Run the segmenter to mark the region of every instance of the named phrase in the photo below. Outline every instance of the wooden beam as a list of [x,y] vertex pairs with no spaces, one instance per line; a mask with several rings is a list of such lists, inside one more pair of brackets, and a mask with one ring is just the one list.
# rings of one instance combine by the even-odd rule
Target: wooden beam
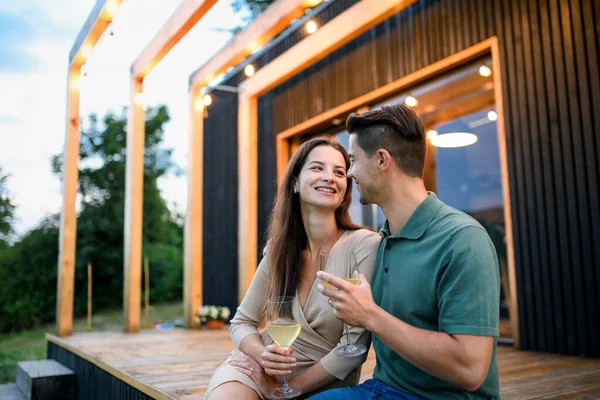
[[236,35],[215,55],[190,76],[190,86],[192,90],[197,90],[208,85],[210,81],[220,74],[225,72],[230,67],[238,64],[268,42],[294,20],[302,16],[306,8],[318,5],[323,0],[279,0],[272,4],[249,25]]
[[139,79],[147,76],[150,72],[163,58],[212,7],[218,0],[184,0],[165,24],[144,49],[134,62],[131,69],[133,76]]
[[203,298],[203,272],[202,268],[203,252],[203,176],[204,106],[201,95],[196,91],[190,91],[190,119],[191,123],[189,139],[188,162],[187,176],[188,180],[188,201],[185,225],[184,250],[184,318],[185,326],[196,328],[200,326],[195,320],[198,309],[202,304]]
[[239,161],[238,170],[239,177],[238,206],[240,215],[238,222],[239,263],[238,268],[238,298],[241,302],[254,276],[257,266],[258,245],[257,236],[257,165],[257,98],[240,96],[238,111],[238,157]]
[[133,79],[131,85],[131,96],[128,111],[127,134],[126,183],[124,247],[124,317],[125,329],[131,333],[139,331],[140,327],[141,290],[142,232],[143,191],[144,171],[144,132],[145,116],[143,104],[138,104],[140,99],[137,95],[143,92],[143,84],[141,80]]
[[259,96],[306,68],[312,65],[335,50],[394,14],[409,6],[417,0],[362,0],[342,13],[326,24],[319,28],[317,32],[307,37],[271,62],[257,71],[254,76],[243,82],[240,86],[247,96]]
[[77,217],[76,216],[76,201],[78,174],[78,165],[80,138],[79,104],[80,94],[80,73],[81,67],[86,61],[94,47],[108,26],[123,0],[98,0],[94,6],[78,35],[71,49],[69,56],[69,66],[67,84],[67,109],[63,175],[63,203],[61,214],[59,241],[59,256],[57,276],[57,306],[56,319],[57,331],[60,336],[67,336],[71,334],[72,330],[74,291],[75,251]]
[[63,170],[63,203],[61,217],[59,240],[59,255],[57,289],[57,305],[56,316],[57,332],[59,336],[71,336],[72,328],[74,292],[75,252],[77,218],[76,213],[76,201],[78,177],[78,163],[80,143],[80,135],[79,106],[80,94],[79,90],[80,68],[76,66],[70,68],[68,83],[67,116],[65,145],[63,155],[64,159]]
[[507,257],[510,292],[509,317],[510,317],[511,329],[515,347],[520,349],[519,315],[518,310],[518,297],[516,283],[516,270],[514,254],[514,246],[511,203],[507,148],[505,128],[505,123],[504,102],[503,98],[501,66],[502,61],[500,56],[498,38],[494,36],[488,40],[492,57],[492,63],[495,99],[497,117],[497,125],[498,137],[504,208],[504,215],[506,238]]
[[85,62],[89,54],[85,54],[91,51],[106,29],[114,17],[116,12],[124,0],[97,0],[93,8],[78,35],[69,53],[69,65],[77,64],[80,66]]

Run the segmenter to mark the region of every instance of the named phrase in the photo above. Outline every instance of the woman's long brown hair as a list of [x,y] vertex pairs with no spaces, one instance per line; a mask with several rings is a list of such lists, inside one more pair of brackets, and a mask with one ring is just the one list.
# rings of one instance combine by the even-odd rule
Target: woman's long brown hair
[[[295,296],[300,279],[300,273],[302,265],[302,258],[301,253],[308,244],[307,235],[302,220],[299,193],[294,193],[294,183],[296,182],[310,152],[318,146],[329,146],[340,152],[344,156],[346,171],[350,168],[350,162],[347,152],[340,143],[322,137],[312,139],[302,144],[290,160],[283,179],[280,185],[271,216],[268,232],[268,253],[269,279],[267,294],[268,298],[276,296]],[[348,210],[351,203],[352,179],[348,177],[346,191],[342,202],[335,212],[335,217],[338,228],[345,230],[356,230],[364,227],[354,224],[351,220]]]

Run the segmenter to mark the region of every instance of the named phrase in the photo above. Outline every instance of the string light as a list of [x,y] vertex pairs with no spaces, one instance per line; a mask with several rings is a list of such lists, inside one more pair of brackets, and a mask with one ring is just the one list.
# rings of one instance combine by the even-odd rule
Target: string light
[[405,104],[410,107],[414,107],[418,104],[418,100],[415,98],[411,96],[408,96],[405,100]]
[[209,106],[212,104],[212,96],[210,94],[206,94],[205,96],[204,94],[203,101],[204,105],[208,107]]
[[315,21],[311,20],[309,20],[305,25],[305,29],[308,34],[312,34],[316,32],[318,27]]
[[252,64],[248,64],[245,68],[244,70],[244,74],[248,77],[249,77],[253,76],[255,72],[255,68]]
[[145,96],[143,92],[139,92],[141,93],[137,93],[134,97],[134,103],[138,105],[144,105],[145,103]]

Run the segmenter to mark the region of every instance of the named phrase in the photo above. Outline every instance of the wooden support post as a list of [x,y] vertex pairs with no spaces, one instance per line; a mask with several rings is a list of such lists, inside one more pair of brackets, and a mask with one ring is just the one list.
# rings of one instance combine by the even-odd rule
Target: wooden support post
[[190,95],[190,119],[191,123],[190,130],[187,174],[188,178],[188,201],[185,225],[184,250],[184,318],[185,326],[197,328],[201,325],[194,318],[203,301],[202,296],[203,274],[202,268],[203,250],[203,170],[204,114],[205,109],[199,91],[191,90]]
[[241,302],[254,276],[257,265],[257,196],[257,176],[256,172],[258,168],[257,141],[257,101],[255,96],[248,97],[240,92],[238,111],[239,115],[238,130],[238,154],[239,164],[238,169],[239,179],[238,206],[239,210],[238,225],[239,260],[238,271],[238,298]]
[[88,263],[87,268],[88,278],[88,282],[87,305],[87,322],[86,331],[91,331],[92,329],[92,267],[91,263]]
[[128,111],[127,132],[126,186],[125,211],[124,278],[124,322],[126,331],[131,333],[138,332],[140,328],[140,311],[142,237],[142,222],[144,163],[144,151],[145,121],[144,106],[141,102],[139,94],[143,92],[143,80],[133,78],[132,82],[130,103]]
[[76,214],[76,200],[78,176],[78,163],[80,142],[79,99],[79,90],[80,68],[75,65],[70,68],[69,73],[66,134],[64,151],[63,188],[63,203],[61,215],[59,241],[59,258],[57,280],[57,308],[56,312],[57,324],[57,332],[59,336],[70,336],[72,331],[74,290],[75,256],[76,228],[77,219]]

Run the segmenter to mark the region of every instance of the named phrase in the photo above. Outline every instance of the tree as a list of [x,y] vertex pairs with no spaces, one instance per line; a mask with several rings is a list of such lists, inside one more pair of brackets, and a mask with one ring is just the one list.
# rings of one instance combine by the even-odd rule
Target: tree
[[[94,304],[97,309],[120,305],[123,283],[124,212],[126,168],[126,112],[120,116],[110,113],[104,117],[101,124],[95,114],[89,117],[88,128],[82,132],[81,139],[79,186],[82,201],[77,228],[76,281],[85,286],[86,264],[93,263]],[[161,291],[153,294],[153,300],[169,300],[181,298],[182,282],[182,258],[183,235],[180,219],[170,211],[160,193],[156,180],[170,171],[179,171],[171,158],[172,150],[161,148],[164,126],[170,119],[167,107],[162,106],[146,110],[144,163],[143,216],[143,255],[150,255],[151,285]],[[82,312],[85,306],[85,289],[76,286],[76,312]],[[61,155],[56,155],[53,160],[54,172],[61,175],[62,163]]]
[[[123,267],[126,134],[126,112],[120,115],[108,114],[100,121],[95,115],[89,116],[89,122],[81,137],[79,192],[83,198],[77,227],[74,314],[85,315],[87,287],[87,263],[93,264],[94,310],[122,307]],[[43,220],[40,224],[11,246],[0,246],[0,331],[26,329],[55,319],[59,230],[60,215],[52,215]],[[182,248],[183,244],[182,218],[169,210],[158,189],[157,180],[170,171],[179,171],[171,159],[171,150],[161,147],[164,125],[170,120],[166,106],[146,110],[146,134],[144,159],[143,254],[149,258],[152,302],[182,298],[183,262]],[[3,232],[11,233],[10,224],[14,207],[7,197],[5,187],[6,176],[0,173],[0,193],[6,212],[2,214]],[[53,171],[62,176],[62,155],[57,155],[52,158]]]
[[6,246],[10,238],[14,232],[12,225],[14,221],[14,211],[15,207],[10,198],[7,186],[6,187],[7,181],[10,175],[4,174],[0,166],[0,247]]
[[250,15],[251,15],[250,20],[252,20],[266,9],[266,8],[277,0],[233,0],[231,5],[233,9],[236,13],[240,12],[245,9],[249,11]]

